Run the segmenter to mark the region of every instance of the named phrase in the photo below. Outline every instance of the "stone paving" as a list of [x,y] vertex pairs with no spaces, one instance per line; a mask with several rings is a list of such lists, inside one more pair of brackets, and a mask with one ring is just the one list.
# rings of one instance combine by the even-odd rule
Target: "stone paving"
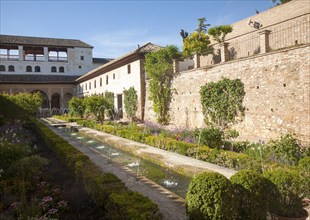
[[[112,173],[122,180],[130,190],[142,193],[143,194],[148,197],[159,206],[160,211],[163,215],[164,219],[177,220],[187,219],[185,207],[185,199],[171,192],[159,185],[143,177],[137,175],[129,169],[115,163],[95,149],[81,146],[81,144],[76,140],[64,137],[62,133],[57,129],[52,127],[53,131],[67,140],[67,141],[89,157],[92,161],[104,171]],[[188,157],[156,148],[102,132],[90,128],[80,127],[79,131],[88,135],[104,141],[109,144],[122,145],[122,149],[131,148],[135,150],[135,153],[140,154],[157,155],[154,157],[159,158],[169,167],[178,167],[194,169],[198,172],[205,170],[209,170],[221,173],[228,178],[233,175],[236,171],[225,168]],[[63,121],[53,118],[54,119],[43,120],[50,125],[63,123]],[[78,126],[76,123],[66,123],[73,127]]]

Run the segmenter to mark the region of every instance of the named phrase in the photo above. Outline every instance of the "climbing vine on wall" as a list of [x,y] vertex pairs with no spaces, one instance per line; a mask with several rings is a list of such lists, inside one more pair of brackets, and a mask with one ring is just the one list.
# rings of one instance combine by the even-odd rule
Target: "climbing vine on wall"
[[222,80],[215,82],[211,82],[201,87],[200,92],[201,99],[201,103],[203,108],[203,113],[205,118],[205,122],[208,124],[219,128],[223,131],[227,129],[232,125],[236,123],[241,120],[244,115],[243,99],[245,95],[244,86],[240,79],[236,79],[232,80],[227,78],[222,78]]
[[150,53],[146,55],[146,61],[145,66],[147,74],[147,78],[149,79],[149,91],[150,93],[149,98],[153,103],[153,109],[156,114],[157,122],[161,124],[168,124],[170,118],[169,113],[169,109],[172,93],[171,84],[173,79],[175,75],[173,72],[173,59],[179,58],[180,54],[176,46],[168,46],[157,51]]

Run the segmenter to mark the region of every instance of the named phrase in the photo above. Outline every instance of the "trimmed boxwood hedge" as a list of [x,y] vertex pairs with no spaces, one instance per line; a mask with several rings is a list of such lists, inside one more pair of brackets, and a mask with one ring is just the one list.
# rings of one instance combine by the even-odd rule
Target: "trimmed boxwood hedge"
[[191,182],[188,189],[186,197],[187,205],[187,212],[190,220],[207,220],[211,219],[222,220],[228,220],[235,219],[237,215],[239,202],[238,200],[239,198],[236,194],[233,184],[223,175],[215,172],[205,172],[196,176]]
[[[86,192],[98,207],[103,207],[106,211],[107,215],[106,218],[109,219],[162,219],[158,206],[146,197],[139,193],[134,193],[129,190],[126,187],[123,182],[114,175],[110,173],[104,173],[85,155],[72,146],[65,140],[57,135],[46,126],[37,121],[33,120],[33,128],[42,138],[47,147],[51,148],[66,166],[75,173],[76,177],[82,184]],[[129,205],[125,205],[126,201],[130,201]]]

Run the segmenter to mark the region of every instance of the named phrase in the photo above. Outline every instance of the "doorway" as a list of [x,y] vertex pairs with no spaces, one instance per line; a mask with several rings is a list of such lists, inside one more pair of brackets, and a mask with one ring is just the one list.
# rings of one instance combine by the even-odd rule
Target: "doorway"
[[123,100],[122,96],[123,96],[122,94],[118,94],[117,97],[117,108],[118,114],[117,114],[119,119],[123,118]]

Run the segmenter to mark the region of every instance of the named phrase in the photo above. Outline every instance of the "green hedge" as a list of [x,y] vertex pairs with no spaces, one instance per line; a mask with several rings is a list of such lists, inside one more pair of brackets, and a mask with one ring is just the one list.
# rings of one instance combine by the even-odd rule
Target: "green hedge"
[[197,155],[197,144],[182,141],[178,141],[169,137],[157,136],[147,134],[143,134],[143,130],[136,126],[126,126],[103,124],[104,125],[97,124],[93,121],[89,121],[80,119],[82,120],[77,120],[78,124],[95,129],[108,133],[139,142],[155,147],[165,150],[175,152],[187,156],[199,159],[208,162],[213,163],[225,167],[236,170],[249,169],[258,171],[267,170],[273,167],[281,166],[277,163],[265,163],[263,168],[261,161],[253,157],[243,153],[239,153],[222,149],[215,148],[211,148],[207,146],[199,146]]
[[[157,205],[155,204],[146,197],[138,193],[134,193],[127,189],[122,181],[112,174],[108,173],[104,173],[85,155],[73,147],[65,140],[57,135],[44,125],[38,121],[34,121],[34,130],[41,136],[44,143],[53,150],[63,163],[76,174],[77,179],[81,181],[85,190],[90,197],[96,204],[98,207],[102,207],[106,209],[107,219],[115,219],[115,216],[127,216],[123,219],[160,219],[162,218]],[[124,202],[120,201],[130,201],[130,205],[124,206]],[[114,209],[109,210],[110,206]],[[117,200],[116,198],[121,198],[121,200]]]

